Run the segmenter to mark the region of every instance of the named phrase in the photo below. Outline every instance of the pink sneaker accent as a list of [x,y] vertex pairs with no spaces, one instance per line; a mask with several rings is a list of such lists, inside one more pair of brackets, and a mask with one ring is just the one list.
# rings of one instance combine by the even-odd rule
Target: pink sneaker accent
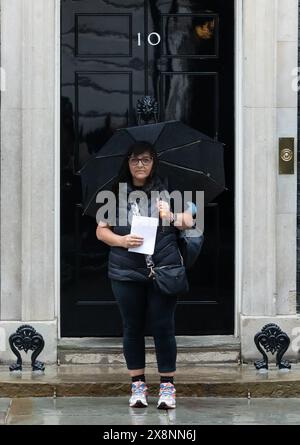
[[148,406],[148,388],[145,383],[145,382],[142,381],[132,382],[131,388],[132,394],[129,401],[129,406],[132,407],[137,407],[139,408]]
[[158,409],[171,409],[176,408],[176,391],[175,387],[172,383],[168,382],[166,383],[161,383],[160,385],[159,398],[157,406]]

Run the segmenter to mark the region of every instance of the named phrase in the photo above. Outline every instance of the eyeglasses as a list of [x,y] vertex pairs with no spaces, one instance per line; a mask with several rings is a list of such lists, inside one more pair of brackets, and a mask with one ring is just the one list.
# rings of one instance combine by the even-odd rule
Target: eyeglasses
[[133,157],[129,158],[130,165],[137,166],[139,163],[140,160],[144,166],[149,166],[151,163],[153,158],[151,157],[144,157],[142,158]]

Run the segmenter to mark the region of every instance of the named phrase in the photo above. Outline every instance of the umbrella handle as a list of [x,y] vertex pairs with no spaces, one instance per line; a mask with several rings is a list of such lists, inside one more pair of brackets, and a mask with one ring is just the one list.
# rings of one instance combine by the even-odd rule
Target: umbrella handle
[[[160,210],[159,213],[159,215],[162,221],[162,232],[166,231],[165,230],[165,227],[163,223],[163,220],[167,217],[168,213],[163,210]],[[160,200],[162,199],[158,200],[158,202],[163,200]]]

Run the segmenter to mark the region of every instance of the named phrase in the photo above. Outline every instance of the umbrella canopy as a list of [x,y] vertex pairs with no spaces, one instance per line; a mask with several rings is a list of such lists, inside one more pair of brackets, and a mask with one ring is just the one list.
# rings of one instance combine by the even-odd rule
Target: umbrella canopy
[[224,145],[215,141],[206,135],[178,121],[168,121],[163,123],[149,124],[144,126],[132,127],[117,130],[107,143],[88,161],[80,171],[82,184],[84,213],[94,217],[100,204],[96,204],[96,196],[99,191],[111,189],[128,149],[134,142],[143,140],[153,144],[158,154],[159,162],[158,174],[162,178],[167,178],[169,190],[189,191],[204,190],[204,199],[206,204],[225,190],[225,178],[223,157]]

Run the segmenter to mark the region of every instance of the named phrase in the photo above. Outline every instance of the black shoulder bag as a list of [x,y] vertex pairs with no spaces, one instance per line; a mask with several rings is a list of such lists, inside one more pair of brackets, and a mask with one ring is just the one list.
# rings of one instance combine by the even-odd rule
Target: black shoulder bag
[[153,280],[155,286],[160,290],[162,294],[168,295],[185,294],[189,292],[189,284],[187,279],[185,267],[183,261],[181,254],[181,265],[175,265],[155,266],[153,259],[151,255],[146,255],[146,262],[147,266],[150,270],[148,277]]

